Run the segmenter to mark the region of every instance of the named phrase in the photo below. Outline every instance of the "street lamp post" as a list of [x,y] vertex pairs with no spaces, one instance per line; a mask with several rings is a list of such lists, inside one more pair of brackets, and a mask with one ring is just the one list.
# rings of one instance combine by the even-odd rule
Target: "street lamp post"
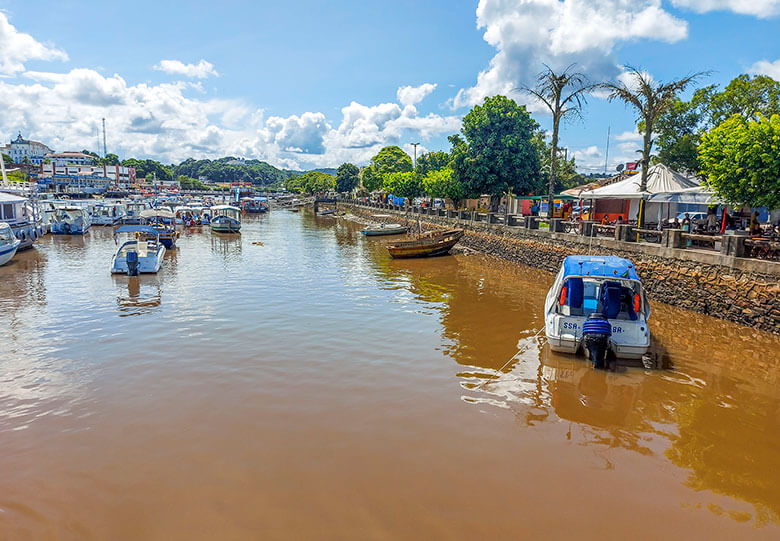
[[414,148],[414,158],[413,167],[416,168],[417,147],[418,146],[420,145],[420,143],[411,143],[411,144]]

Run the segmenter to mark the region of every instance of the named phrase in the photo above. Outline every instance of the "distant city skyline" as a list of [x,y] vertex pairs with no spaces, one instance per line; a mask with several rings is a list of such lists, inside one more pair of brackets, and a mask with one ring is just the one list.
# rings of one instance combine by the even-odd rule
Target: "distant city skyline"
[[[396,144],[408,151],[449,150],[447,136],[457,132],[464,114],[487,95],[504,94],[527,106],[543,129],[549,129],[550,117],[516,88],[531,83],[545,63],[557,69],[573,63],[594,81],[618,78],[626,64],[640,67],[662,81],[705,69],[713,72],[701,85],[724,85],[741,73],[764,74],[780,80],[780,0],[749,2],[734,0],[567,0],[397,2],[372,5],[358,1],[276,3],[194,2],[177,5],[139,1],[128,7],[98,2],[27,2],[0,0],[0,143],[4,145],[20,133],[60,151],[86,149],[102,153],[101,118],[106,117],[108,153],[177,163],[186,158],[238,157],[264,160],[280,168],[301,169],[336,167],[347,160],[361,166],[383,146]],[[581,120],[563,125],[560,142],[584,174],[604,170],[607,130],[611,131],[608,170],[613,172],[617,164],[636,160],[640,140],[631,110],[593,95]]]

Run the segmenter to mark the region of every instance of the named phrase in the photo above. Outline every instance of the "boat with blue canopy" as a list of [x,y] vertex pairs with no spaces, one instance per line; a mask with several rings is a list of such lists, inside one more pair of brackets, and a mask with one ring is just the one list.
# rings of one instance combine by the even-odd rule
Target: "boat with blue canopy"
[[604,368],[613,359],[641,359],[648,351],[650,344],[650,333],[647,321],[651,311],[643,287],[633,263],[626,259],[614,256],[596,256],[578,255],[566,257],[546,298],[545,305],[545,330],[550,348],[554,351],[576,354],[582,352],[599,368]]
[[129,276],[136,276],[141,273],[157,273],[161,267],[166,250],[165,246],[160,242],[160,234],[158,230],[148,225],[128,225],[117,228],[114,234],[116,238],[122,234],[133,235],[119,247],[112,260],[111,272],[125,274]]
[[[159,208],[143,210],[140,215],[143,223],[152,227],[159,233],[159,241],[164,245],[167,250],[173,249],[179,236],[179,232],[175,228],[175,214],[170,210]],[[151,235],[145,235],[144,240],[153,240]]]

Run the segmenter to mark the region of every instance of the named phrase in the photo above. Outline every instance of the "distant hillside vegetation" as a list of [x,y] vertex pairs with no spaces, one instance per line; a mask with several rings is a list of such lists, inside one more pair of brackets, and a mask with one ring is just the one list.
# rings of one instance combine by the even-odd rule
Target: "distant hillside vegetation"
[[282,170],[262,161],[256,160],[240,160],[234,157],[224,157],[214,160],[197,160],[190,158],[175,167],[175,177],[184,176],[196,179],[202,176],[213,182],[250,182],[257,185],[266,186],[282,182],[288,178],[302,174],[296,171]]

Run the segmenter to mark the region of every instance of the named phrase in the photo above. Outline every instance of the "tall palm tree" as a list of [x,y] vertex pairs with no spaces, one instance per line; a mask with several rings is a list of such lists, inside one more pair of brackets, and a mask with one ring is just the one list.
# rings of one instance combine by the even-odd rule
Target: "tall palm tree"
[[709,72],[698,72],[681,79],[667,83],[655,82],[649,74],[631,66],[625,66],[631,82],[620,81],[616,83],[603,83],[599,86],[609,92],[608,101],[618,99],[633,106],[638,112],[637,120],[639,128],[643,133],[643,143],[641,163],[642,168],[640,190],[644,192],[647,187],[647,178],[653,142],[652,136],[655,123],[660,116],[672,106],[677,95],[696,80],[709,74]]
[[556,170],[559,130],[561,120],[568,116],[581,116],[582,109],[586,102],[586,96],[599,85],[590,83],[584,74],[572,71],[575,65],[570,65],[561,72],[556,74],[550,67],[545,64],[546,69],[538,74],[535,88],[525,87],[520,87],[520,89],[531,94],[544,103],[551,113],[553,122],[552,130],[551,155],[548,188],[548,217],[553,217],[553,201],[555,186]]

